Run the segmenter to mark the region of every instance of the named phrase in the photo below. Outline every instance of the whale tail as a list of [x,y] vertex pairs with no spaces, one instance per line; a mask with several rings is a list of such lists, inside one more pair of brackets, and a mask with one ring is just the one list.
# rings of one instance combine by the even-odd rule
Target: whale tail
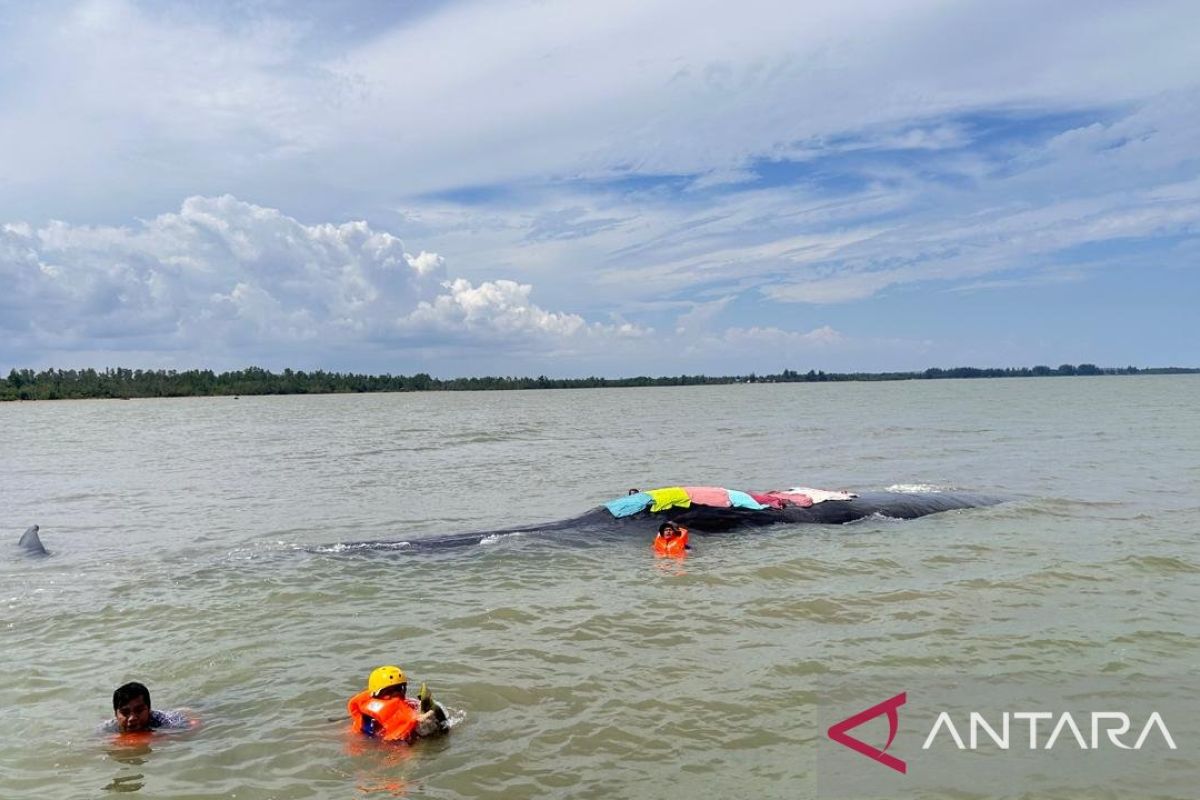
[[18,542],[18,546],[22,548],[28,553],[34,555],[46,555],[48,554],[41,541],[39,534],[40,526],[35,524],[31,526],[23,533]]

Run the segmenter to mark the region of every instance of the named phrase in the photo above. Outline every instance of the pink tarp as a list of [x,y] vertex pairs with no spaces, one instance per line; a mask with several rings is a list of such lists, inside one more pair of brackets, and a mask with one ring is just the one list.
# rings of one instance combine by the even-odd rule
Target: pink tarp
[[780,509],[784,507],[785,501],[781,498],[769,493],[755,492],[747,492],[757,503],[773,508]]
[[750,492],[751,497],[759,503],[775,508],[782,508],[788,505],[793,505],[801,507],[809,507],[813,506],[813,500],[805,494],[791,492],[772,491],[763,493]]
[[727,490],[720,487],[683,487],[693,504],[715,507],[728,507],[732,506]]

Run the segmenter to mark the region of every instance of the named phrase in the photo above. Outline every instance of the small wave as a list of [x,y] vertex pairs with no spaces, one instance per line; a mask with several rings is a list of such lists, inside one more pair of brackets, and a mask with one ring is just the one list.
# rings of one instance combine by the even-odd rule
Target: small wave
[[1119,563],[1124,563],[1140,571],[1160,574],[1183,573],[1193,573],[1200,572],[1200,566],[1181,557],[1147,555],[1143,556],[1131,556],[1121,559]]
[[493,534],[487,535],[482,537],[479,542],[479,546],[492,546],[508,538],[515,538],[523,535],[519,532],[513,532],[515,533]]
[[412,546],[410,541],[397,541],[395,542],[373,542],[339,543],[328,545],[320,545],[312,548],[312,552],[327,554],[332,554],[368,550],[376,551],[385,550],[401,550]]
[[304,549],[303,545],[293,542],[281,540],[268,541],[264,540],[242,546],[236,547],[223,556],[220,560],[237,561],[253,561],[269,557],[274,554],[298,551]]
[[939,493],[947,491],[953,491],[955,487],[949,486],[940,486],[932,484],[894,484],[885,488],[887,492],[912,494],[931,493]]
[[847,526],[857,526],[864,523],[879,522],[884,522],[895,523],[906,522],[908,521],[900,517],[890,516],[882,512],[874,512],[866,516],[853,520],[844,524]]

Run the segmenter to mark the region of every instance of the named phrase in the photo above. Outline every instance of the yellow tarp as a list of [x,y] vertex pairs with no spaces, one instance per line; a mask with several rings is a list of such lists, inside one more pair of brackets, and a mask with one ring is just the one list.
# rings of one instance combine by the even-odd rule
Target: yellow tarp
[[652,513],[675,507],[688,508],[691,504],[691,499],[685,490],[681,487],[668,487],[646,491],[652,498],[653,503],[650,509]]

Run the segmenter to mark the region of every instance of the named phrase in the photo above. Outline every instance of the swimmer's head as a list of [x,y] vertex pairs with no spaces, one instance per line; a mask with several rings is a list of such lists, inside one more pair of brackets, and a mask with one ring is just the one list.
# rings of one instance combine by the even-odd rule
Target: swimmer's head
[[370,674],[368,682],[368,689],[373,697],[377,697],[387,690],[392,690],[387,694],[399,694],[402,698],[406,692],[407,682],[405,674],[400,667],[392,665],[378,667]]
[[120,732],[125,733],[149,730],[151,721],[151,704],[148,689],[142,684],[138,682],[130,682],[123,685],[114,691],[113,698],[114,717]]

